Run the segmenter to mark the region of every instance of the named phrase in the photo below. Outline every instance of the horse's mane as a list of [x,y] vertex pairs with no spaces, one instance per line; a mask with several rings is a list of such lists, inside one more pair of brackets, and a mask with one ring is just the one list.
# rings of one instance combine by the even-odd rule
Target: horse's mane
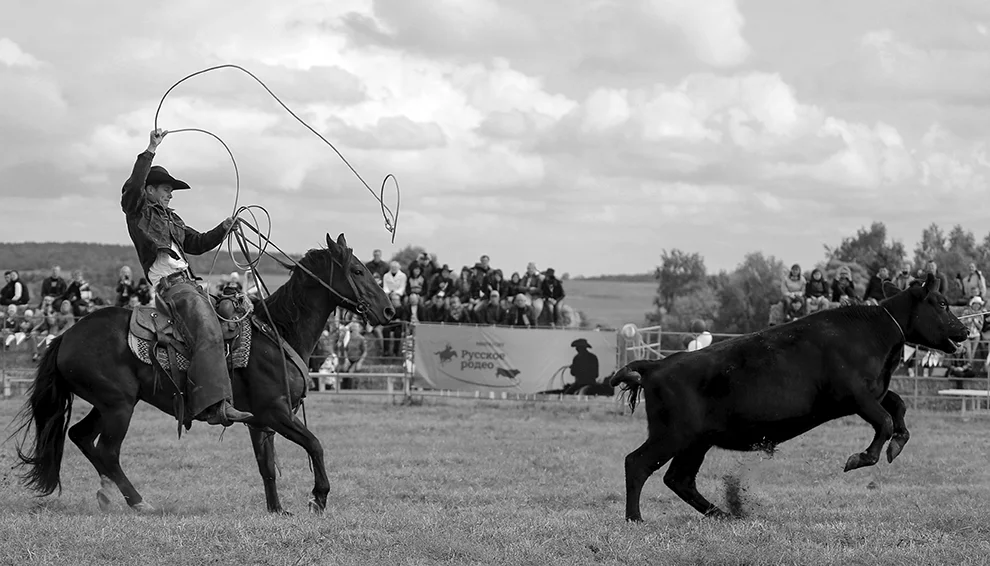
[[[258,314],[265,315],[266,307],[272,318],[270,322],[276,326],[279,332],[284,334],[296,325],[300,318],[304,304],[302,299],[305,294],[304,288],[309,277],[304,271],[286,263],[277,261],[291,272],[287,282],[277,289],[267,298],[263,301],[265,306],[255,309]],[[298,263],[316,274],[328,271],[331,258],[329,250],[325,248],[315,248],[307,251]]]

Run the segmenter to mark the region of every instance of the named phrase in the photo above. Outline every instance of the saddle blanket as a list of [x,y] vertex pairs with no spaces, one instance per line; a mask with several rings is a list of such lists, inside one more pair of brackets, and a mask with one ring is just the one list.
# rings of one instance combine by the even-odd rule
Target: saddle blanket
[[[240,336],[238,346],[229,354],[234,368],[245,368],[248,364],[251,347],[252,331],[250,317],[246,317],[238,323]],[[151,342],[137,337],[129,331],[128,336],[128,345],[136,357],[144,363],[151,365],[152,361],[150,356]],[[171,370],[168,354],[165,346],[160,346],[156,349],[155,356],[161,367],[165,370]],[[179,371],[187,371],[189,366],[189,360],[180,352],[176,350],[176,360]]]

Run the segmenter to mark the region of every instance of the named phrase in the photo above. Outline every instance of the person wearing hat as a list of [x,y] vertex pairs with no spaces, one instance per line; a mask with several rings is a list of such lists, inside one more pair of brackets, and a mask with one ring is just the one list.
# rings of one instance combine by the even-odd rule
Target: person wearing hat
[[429,300],[436,296],[440,296],[445,302],[454,292],[455,281],[451,278],[451,270],[448,264],[443,264],[439,271],[427,280],[425,295]]
[[226,426],[251,419],[253,414],[236,410],[232,405],[232,389],[224,355],[221,327],[208,295],[196,282],[186,259],[187,254],[198,255],[206,253],[220,245],[235,223],[235,219],[229,217],[207,233],[201,233],[188,226],[169,206],[174,191],[191,189],[188,184],[171,176],[165,168],[152,164],[156,150],[167,134],[166,130],[156,129],[151,132],[147,150],[138,155],[132,173],[122,187],[121,205],[130,237],[135,246],[141,266],[155,291],[170,311],[170,316],[180,319],[182,323],[177,325],[191,351],[187,382],[196,386],[188,387],[186,409],[193,419]]
[[579,338],[571,342],[571,346],[577,350],[569,369],[570,375],[574,377],[574,382],[564,387],[563,394],[575,394],[580,393],[588,395],[612,395],[613,389],[607,384],[598,384],[599,370],[599,361],[596,355],[589,351],[592,347],[585,338]]
[[691,351],[700,350],[712,344],[712,335],[708,330],[705,321],[698,319],[696,319],[692,322],[691,329],[693,336],[686,346],[686,351]]

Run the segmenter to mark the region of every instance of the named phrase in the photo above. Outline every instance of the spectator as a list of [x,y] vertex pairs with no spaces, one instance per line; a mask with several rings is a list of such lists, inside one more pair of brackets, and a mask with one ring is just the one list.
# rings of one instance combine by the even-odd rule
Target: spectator
[[529,297],[533,309],[538,316],[542,313],[543,305],[543,300],[541,292],[541,287],[543,276],[538,270],[534,262],[528,262],[526,273],[521,279],[521,285],[522,289]]
[[985,303],[981,296],[978,295],[971,298],[966,309],[962,314],[962,320],[966,326],[969,332],[968,337],[963,343],[968,363],[972,366],[975,360],[976,350],[982,337],[982,330],[985,322],[983,312]]
[[[341,371],[345,373],[357,373],[363,370],[368,351],[366,339],[362,334],[362,325],[356,321],[349,324],[343,339],[343,348],[344,354]],[[351,378],[344,378],[341,381],[341,389],[351,389]]]
[[437,270],[438,263],[437,263],[435,254],[429,254],[424,251],[417,258],[411,266],[410,264],[410,270],[412,269],[412,265],[419,265],[424,281],[429,281],[433,276]]
[[521,293],[526,293],[527,291],[522,284],[522,280],[519,272],[513,272],[507,285],[507,296],[515,300],[514,298]]
[[488,286],[490,290],[497,291],[500,297],[504,298],[509,296],[509,282],[505,280],[501,269],[493,269],[490,273]]
[[384,292],[389,295],[395,293],[401,296],[405,293],[407,280],[407,275],[400,270],[400,265],[396,260],[389,263],[390,270],[382,278]]
[[488,298],[484,301],[478,313],[477,320],[480,324],[493,325],[501,324],[505,319],[507,315],[506,310],[501,304],[500,295],[497,290],[492,289],[489,294]]
[[426,287],[426,298],[432,298],[440,294],[442,298],[448,297],[454,293],[454,288],[455,282],[450,278],[451,273],[448,265],[444,264],[439,271],[430,278]]
[[341,328],[340,319],[336,308],[334,312],[328,319],[323,330],[312,355],[308,361],[308,365],[311,372],[319,372],[326,366],[336,372],[339,363],[338,350],[341,338]]
[[17,316],[16,305],[9,305],[14,307],[13,314],[11,317],[11,312],[8,308],[8,319],[14,322],[8,326],[5,321],[4,329],[12,331],[5,337],[5,349],[9,349],[12,342],[15,346],[19,345],[30,336],[35,325],[33,319],[34,315],[32,309],[27,309],[23,315]]
[[390,322],[382,327],[382,357],[387,358],[401,357],[401,344],[403,325],[403,319],[401,318],[404,308],[402,302],[402,296],[396,293],[391,293],[390,298],[393,307],[398,315]]
[[[788,272],[782,280],[780,288],[783,296],[781,303],[784,313],[785,320],[792,320],[804,315],[805,310],[804,297],[807,285],[807,282],[803,275],[799,264],[793,264]],[[797,312],[795,312],[795,307],[798,307]]]
[[69,301],[73,305],[73,310],[77,317],[81,317],[85,314],[92,296],[92,292],[89,284],[84,278],[81,270],[77,269],[72,272],[72,280],[69,284],[65,293],[62,298]]
[[829,308],[830,304],[830,290],[828,285],[824,278],[822,270],[816,267],[812,272],[809,280],[805,287],[805,301],[807,305],[807,311],[810,313]]
[[61,276],[60,266],[56,265],[51,268],[51,275],[42,281],[41,290],[41,296],[52,296],[57,300],[53,305],[55,309],[60,308],[57,299],[63,295],[67,288],[67,283]]
[[442,322],[446,319],[447,309],[446,305],[448,297],[445,291],[441,290],[430,298],[425,306],[426,320],[433,322]]
[[389,271],[389,264],[382,260],[382,251],[376,248],[373,252],[373,259],[365,264],[369,271],[377,274],[382,277]]
[[506,313],[504,324],[508,326],[523,327],[532,327],[536,325],[536,317],[533,309],[526,294],[522,293],[517,293],[514,298],[512,305]]
[[555,326],[560,323],[561,307],[561,303],[565,297],[564,291],[560,282],[555,276],[555,272],[553,268],[548,268],[545,272],[540,288],[540,292],[544,302],[544,306],[539,318],[540,324],[544,325]]
[[9,348],[9,343],[8,338],[18,331],[19,327],[19,319],[17,305],[10,304],[12,305],[8,305],[2,316],[2,326],[0,326],[0,330],[5,339],[5,348]]
[[137,290],[132,278],[132,273],[129,266],[123,266],[120,270],[115,292],[116,292],[116,306],[121,307],[128,305],[130,296],[136,295]]
[[140,300],[138,294],[134,294],[129,296],[127,305],[124,307],[132,310],[141,306]]
[[833,281],[831,288],[832,292],[832,301],[845,306],[856,302],[855,291],[854,285],[851,279],[851,271],[846,265],[839,268],[837,276]]
[[[927,264],[927,272],[932,274],[935,276],[937,284],[936,285],[935,290],[943,294],[948,294],[949,290],[949,286],[947,277],[943,273],[938,270],[938,267],[935,261],[929,261]],[[925,279],[925,277],[921,277],[922,283]]]
[[863,301],[868,304],[877,304],[885,298],[883,290],[883,283],[890,281],[889,273],[887,267],[880,267],[875,275],[870,278],[863,296]]
[[984,276],[977,268],[976,263],[970,262],[968,266],[969,270],[968,274],[963,280],[964,297],[970,302],[974,297],[983,297],[986,293],[986,282]]
[[36,312],[36,316],[42,317],[55,314],[54,301],[54,297],[50,296],[43,296],[41,304]]
[[910,264],[905,263],[902,267],[901,271],[893,278],[892,282],[898,289],[903,290],[907,289],[913,278],[911,275],[911,268]]
[[407,304],[400,309],[397,309],[398,319],[408,323],[416,323],[429,320],[427,316],[426,307],[422,304],[420,295],[412,294],[407,297]]
[[414,262],[409,269],[409,274],[407,278],[404,295],[407,299],[411,294],[421,295],[425,294],[426,283],[426,279],[423,274],[423,270],[420,264]]
[[19,280],[19,273],[15,270],[10,270],[5,272],[6,285],[0,291],[0,305],[26,305],[29,301],[29,291],[26,285]]
[[460,275],[456,283],[455,292],[461,302],[465,303],[469,302],[472,296],[472,273],[469,267],[465,266],[461,269]]
[[479,262],[475,264],[472,276],[475,290],[486,286],[489,273],[491,270],[490,263],[490,259],[488,255],[481,255],[479,261]]
[[443,322],[456,323],[468,323],[472,322],[472,317],[468,308],[461,302],[459,297],[456,295],[450,298],[449,305]]

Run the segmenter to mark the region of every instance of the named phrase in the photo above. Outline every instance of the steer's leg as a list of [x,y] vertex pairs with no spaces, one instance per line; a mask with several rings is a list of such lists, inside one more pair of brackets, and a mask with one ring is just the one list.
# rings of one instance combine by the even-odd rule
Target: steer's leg
[[647,479],[665,464],[673,456],[674,452],[669,445],[671,439],[659,438],[651,432],[650,438],[642,445],[628,455],[625,460],[626,500],[626,520],[631,521],[641,521],[640,502],[642,489]]
[[844,470],[846,472],[862,467],[876,464],[879,460],[883,445],[890,439],[893,433],[893,421],[891,416],[878,400],[868,395],[859,395],[859,404],[856,411],[858,415],[872,425],[875,431],[875,436],[866,451],[850,456],[845,465]]
[[706,499],[696,488],[696,478],[707,452],[712,446],[707,444],[696,444],[674,457],[669,468],[664,477],[665,484],[684,501],[706,516],[720,518],[730,517],[729,515]]
[[901,452],[908,441],[910,437],[904,418],[906,411],[906,406],[900,396],[889,389],[880,403],[892,418],[893,430],[892,436],[888,445],[887,454],[888,462],[892,462]]

